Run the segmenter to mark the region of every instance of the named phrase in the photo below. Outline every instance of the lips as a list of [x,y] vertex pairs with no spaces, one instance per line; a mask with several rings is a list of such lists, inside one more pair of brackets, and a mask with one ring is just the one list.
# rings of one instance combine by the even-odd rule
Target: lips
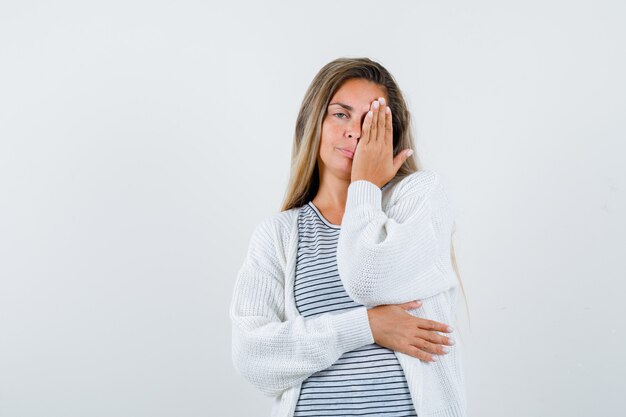
[[347,157],[353,160],[354,152],[343,148],[337,148],[339,151]]

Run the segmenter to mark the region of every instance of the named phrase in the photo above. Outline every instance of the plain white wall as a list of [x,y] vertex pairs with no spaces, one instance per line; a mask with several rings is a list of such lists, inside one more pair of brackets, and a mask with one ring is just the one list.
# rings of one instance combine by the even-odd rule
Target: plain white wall
[[626,367],[624,237],[626,233],[626,174],[624,169],[626,97],[625,7],[622,1],[456,1],[380,2],[368,1],[266,2],[148,1],[127,0],[102,2],[3,2],[0,6],[0,417],[268,416],[271,402],[235,373],[231,365],[229,308],[234,282],[255,224],[277,211],[286,185],[295,116],[307,86],[321,66],[339,56],[367,56],[379,61],[393,73],[409,101],[417,137],[417,151],[425,166],[444,174],[455,203],[457,256],[468,297],[471,323],[462,318],[468,397],[471,416],[623,416]]

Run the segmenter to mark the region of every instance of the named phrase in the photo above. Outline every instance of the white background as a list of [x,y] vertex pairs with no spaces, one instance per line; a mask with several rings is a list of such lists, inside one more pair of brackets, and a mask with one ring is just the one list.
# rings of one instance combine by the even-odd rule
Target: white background
[[251,231],[262,219],[278,211],[287,181],[295,117],[305,90],[319,68],[336,57],[369,56],[389,68],[403,90],[413,114],[418,153],[425,167],[442,173],[455,202],[457,256],[469,303],[470,323],[460,315],[471,417],[563,416],[623,416],[626,367],[625,304],[626,173],[624,167],[626,98],[626,7],[622,1],[401,1],[231,2],[226,5],[207,1],[2,2],[0,8],[0,417],[268,416],[271,402],[232,370],[229,307],[236,274],[244,257]]

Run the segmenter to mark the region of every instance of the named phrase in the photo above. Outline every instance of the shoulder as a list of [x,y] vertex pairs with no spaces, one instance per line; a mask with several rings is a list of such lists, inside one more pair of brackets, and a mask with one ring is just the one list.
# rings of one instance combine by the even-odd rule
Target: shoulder
[[297,221],[297,219],[300,207],[296,207],[291,209],[275,213],[267,217],[260,222],[254,230],[276,233],[280,234],[287,233],[292,229]]
[[294,228],[297,227],[297,220],[300,207],[296,207],[285,211],[275,213],[265,218],[254,228],[250,241],[250,248],[265,248],[267,252],[274,252],[279,249],[284,253],[291,243]]
[[[258,271],[263,271],[269,275],[279,277],[284,273],[289,255],[292,251],[294,243],[297,244],[297,215],[300,208],[296,208],[273,214],[265,218],[254,227],[249,242],[246,256],[244,262],[244,267],[253,268]],[[293,229],[296,231],[294,240]]]

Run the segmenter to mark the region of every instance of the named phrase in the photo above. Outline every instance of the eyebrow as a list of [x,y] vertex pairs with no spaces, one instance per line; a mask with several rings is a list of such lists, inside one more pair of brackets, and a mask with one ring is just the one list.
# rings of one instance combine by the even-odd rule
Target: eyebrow
[[330,103],[329,106],[334,105],[338,105],[344,108],[349,111],[353,111],[354,110],[353,107],[350,106],[346,104],[338,102],[334,102],[336,103]]

